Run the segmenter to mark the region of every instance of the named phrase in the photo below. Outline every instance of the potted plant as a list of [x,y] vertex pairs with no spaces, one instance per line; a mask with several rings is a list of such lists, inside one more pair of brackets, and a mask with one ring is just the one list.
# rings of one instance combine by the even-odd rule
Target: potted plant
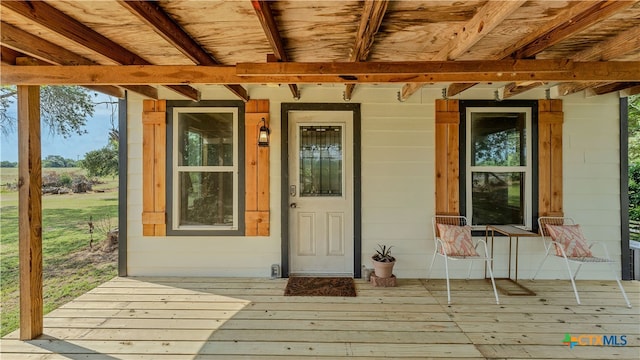
[[393,267],[395,263],[396,259],[391,254],[391,250],[392,246],[381,245],[379,244],[375,254],[372,256],[372,260],[374,268],[375,276],[381,278],[391,278],[393,271]]

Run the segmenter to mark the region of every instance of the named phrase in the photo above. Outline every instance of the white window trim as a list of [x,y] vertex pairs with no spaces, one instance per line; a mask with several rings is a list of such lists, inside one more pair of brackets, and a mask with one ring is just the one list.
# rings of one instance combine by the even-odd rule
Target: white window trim
[[[239,187],[239,171],[238,156],[240,150],[238,146],[238,131],[239,126],[238,119],[238,109],[234,107],[177,107],[173,109],[173,137],[172,141],[173,155],[173,180],[172,197],[172,230],[195,230],[220,231],[237,230],[239,221],[238,217],[239,209],[238,195]],[[178,166],[179,163],[178,154],[179,125],[180,113],[231,113],[233,117],[233,166]],[[229,226],[197,225],[179,225],[180,205],[179,173],[188,171],[211,172],[233,172],[233,185],[234,189],[233,198],[233,224]]]
[[[530,107],[466,107],[466,152],[465,156],[466,174],[466,182],[465,186],[468,201],[466,201],[466,214],[471,224],[473,224],[473,207],[472,178],[472,172],[477,171],[504,172],[525,172],[525,181],[524,228],[529,230],[533,228],[532,217],[532,212],[533,198],[532,200],[533,187],[532,174],[533,170],[532,145],[532,115]],[[525,113],[525,160],[526,166],[471,166],[471,139],[472,113],[501,113],[499,112]],[[477,230],[485,230],[485,225],[477,225]]]

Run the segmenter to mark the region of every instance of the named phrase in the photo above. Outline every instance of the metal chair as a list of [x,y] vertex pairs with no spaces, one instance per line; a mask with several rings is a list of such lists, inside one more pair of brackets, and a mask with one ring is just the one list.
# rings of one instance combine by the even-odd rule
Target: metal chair
[[497,305],[499,303],[499,299],[491,267],[491,259],[488,254],[486,241],[482,240],[477,240],[473,246],[476,252],[479,244],[482,244],[484,248],[484,257],[481,252],[476,256],[461,256],[453,254],[448,254],[444,242],[440,237],[437,224],[453,225],[458,226],[466,226],[468,223],[466,217],[462,216],[455,216],[435,215],[432,220],[432,224],[435,248],[431,263],[427,275],[427,279],[429,279],[436,257],[439,256],[444,259],[445,267],[445,272],[447,288],[447,294],[448,304],[451,304],[450,285],[448,261],[469,261],[469,266],[467,279],[470,278],[472,266],[474,261],[485,261],[489,272]]
[[[578,273],[584,264],[599,264],[606,263],[611,270],[628,307],[631,308],[631,305],[613,265],[616,263],[609,255],[606,247],[602,243],[596,242],[591,242],[587,247],[592,250],[596,245],[602,248],[605,257],[592,256],[578,257],[571,257],[566,254],[564,245],[556,241],[552,238],[547,225],[577,225],[571,217],[540,217],[538,221],[541,237],[545,250],[545,255],[538,268],[532,278],[533,281],[538,274],[548,257],[552,255],[563,260],[568,272],[576,299],[577,303],[581,304],[575,281]],[[579,264],[574,272],[572,272],[570,263],[574,263]]]

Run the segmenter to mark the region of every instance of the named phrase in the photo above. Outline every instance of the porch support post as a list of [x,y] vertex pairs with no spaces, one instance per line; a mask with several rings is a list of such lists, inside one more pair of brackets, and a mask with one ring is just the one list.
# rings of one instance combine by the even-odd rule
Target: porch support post
[[19,259],[20,281],[20,340],[27,340],[33,339],[43,334],[42,238],[41,173],[40,86],[17,86],[18,100],[18,116],[19,178],[18,182],[19,192]]

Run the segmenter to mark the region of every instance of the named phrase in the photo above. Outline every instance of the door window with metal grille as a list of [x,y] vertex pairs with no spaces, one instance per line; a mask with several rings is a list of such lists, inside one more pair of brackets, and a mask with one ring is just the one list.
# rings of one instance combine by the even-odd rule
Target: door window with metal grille
[[343,131],[342,126],[300,126],[300,143],[299,147],[300,157],[300,177],[299,182],[300,196],[307,197],[320,196],[329,197],[342,196],[343,192]]

